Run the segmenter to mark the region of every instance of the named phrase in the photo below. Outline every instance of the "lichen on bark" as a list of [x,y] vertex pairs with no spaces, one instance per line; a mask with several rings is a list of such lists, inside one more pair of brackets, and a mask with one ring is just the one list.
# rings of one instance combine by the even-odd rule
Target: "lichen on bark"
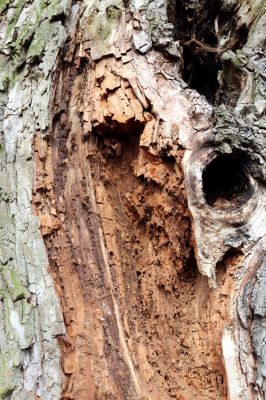
[[[53,15],[48,5],[37,1],[30,3],[15,1],[2,4],[1,27],[1,91],[0,95],[1,137],[1,195],[0,208],[1,262],[0,275],[1,279],[0,322],[1,326],[0,385],[1,399],[28,399],[38,397],[45,399],[59,399],[61,390],[60,351],[56,336],[65,333],[61,311],[52,280],[48,273],[48,261],[43,241],[38,228],[39,224],[37,219],[33,214],[31,203],[33,186],[33,138],[38,128],[43,134],[48,127],[49,116],[48,101],[49,103],[51,75],[59,49],[64,39],[65,29],[60,22],[47,23],[48,19],[58,15],[55,7]],[[42,31],[45,23],[51,34]]]

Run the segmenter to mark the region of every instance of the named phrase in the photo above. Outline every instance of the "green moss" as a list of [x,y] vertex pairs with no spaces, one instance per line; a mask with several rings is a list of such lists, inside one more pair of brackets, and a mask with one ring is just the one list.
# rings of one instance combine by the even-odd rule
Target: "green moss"
[[5,385],[1,387],[1,384],[0,386],[0,400],[2,400],[3,398],[3,400],[7,398],[7,396],[11,395],[11,394],[13,391],[15,387],[16,386],[11,386],[7,385],[7,386]]
[[10,0],[0,0],[0,15],[2,14],[5,9],[6,9],[10,2]]
[[34,3],[31,10],[26,20],[23,25],[18,31],[18,35],[16,40],[14,44],[14,48],[18,50],[28,42],[30,41],[33,36],[34,36],[40,22],[43,17],[43,15],[46,5],[45,0],[41,0],[38,4],[38,6],[34,6]]
[[118,21],[120,18],[122,14],[122,8],[116,5],[112,5],[108,7],[107,6],[106,12],[107,20],[108,18],[109,22],[114,21]]
[[247,56],[240,50],[238,50],[235,54],[232,50],[226,52],[221,55],[221,59],[223,62],[228,61],[230,61],[233,65],[235,68],[240,69],[244,67],[248,62]]
[[1,273],[0,274],[0,300],[2,300],[4,298],[6,290],[7,290],[6,287],[5,282]]
[[15,0],[12,4],[13,13],[11,15],[9,20],[8,21],[8,25],[6,31],[6,38],[9,37],[14,28],[19,17],[25,4],[25,0]]
[[7,398],[7,396],[9,396],[13,391],[15,387],[13,386],[3,385],[2,387],[0,384],[0,400],[3,400]]
[[[4,69],[0,70],[0,90],[1,92],[5,92],[8,90],[9,84],[12,78],[12,71],[9,69]],[[1,146],[0,148],[0,153],[1,151]],[[2,67],[1,65],[0,69]],[[3,148],[2,149],[3,151]]]
[[0,54],[0,91],[4,92],[7,90],[9,83],[10,79],[10,75],[12,75],[12,70],[8,64],[8,57],[2,54]]
[[33,39],[27,53],[27,59],[33,59],[37,57],[38,58],[41,56],[44,50],[47,43],[52,40],[53,36],[57,30],[58,24],[59,23],[52,23],[47,20],[43,21],[36,31]]
[[46,9],[46,14],[47,16],[50,20],[58,16],[68,13],[71,3],[71,1],[69,0],[50,0],[49,4]]
[[5,354],[1,353],[0,356],[0,400],[3,400],[12,393],[15,388],[14,377],[14,371],[13,371],[11,359],[9,353]]
[[15,301],[29,297],[29,294],[27,290],[22,283],[17,271],[8,267],[4,266],[2,269],[2,275],[7,286],[9,292],[13,301]]
[[38,32],[36,36],[34,38],[28,50],[27,54],[27,58],[30,59],[36,58],[41,56],[45,47],[46,40],[45,33],[45,32],[40,33],[40,30],[38,30]]

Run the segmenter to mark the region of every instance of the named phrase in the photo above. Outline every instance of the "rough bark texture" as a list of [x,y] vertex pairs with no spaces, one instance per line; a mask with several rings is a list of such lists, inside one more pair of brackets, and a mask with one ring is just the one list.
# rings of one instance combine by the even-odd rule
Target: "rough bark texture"
[[39,397],[45,399],[60,399],[62,381],[60,367],[60,351],[56,336],[65,333],[64,323],[52,279],[48,272],[48,259],[43,240],[38,228],[38,220],[33,214],[32,206],[33,174],[34,169],[32,151],[33,135],[46,130],[49,124],[49,112],[48,107],[51,89],[51,75],[54,68],[59,46],[64,42],[65,30],[60,22],[52,22],[51,19],[61,14],[64,4],[50,5],[36,1],[31,4],[23,1],[1,1],[0,6],[2,12],[0,33],[1,47],[0,61],[1,65],[1,91],[0,95],[1,113],[1,170],[0,233],[1,237],[0,280],[1,293],[0,298],[0,398],[31,399]]
[[152,399],[232,399],[265,399],[265,394],[265,252],[265,128],[265,1],[195,1],[166,2],[157,0],[124,2],[117,0],[77,2],[0,2],[1,78],[0,97],[2,129],[1,178],[0,363],[0,399]]

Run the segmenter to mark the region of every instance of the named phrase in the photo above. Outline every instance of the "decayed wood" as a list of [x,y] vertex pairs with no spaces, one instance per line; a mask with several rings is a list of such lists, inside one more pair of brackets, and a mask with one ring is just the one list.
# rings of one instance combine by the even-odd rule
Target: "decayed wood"
[[[106,0],[72,4],[63,2],[31,5],[3,4],[2,31],[4,74],[1,98],[4,136],[3,173],[2,218],[4,251],[2,272],[3,280],[2,310],[6,316],[11,308],[10,322],[3,322],[0,371],[13,370],[11,375],[3,373],[0,382],[1,397],[16,399],[40,397],[44,399],[197,399],[265,399],[264,311],[265,197],[264,181],[265,177],[265,69],[263,56],[265,8],[264,1],[223,2],[220,13],[231,13],[235,33],[222,26],[217,16],[213,29],[219,39],[217,52],[223,63],[219,81],[225,104],[213,105],[183,81],[184,58],[180,44],[201,47],[195,52],[211,50],[200,40],[175,41],[174,36],[179,27],[169,22],[171,5],[157,0],[127,2]],[[213,160],[223,154],[238,158],[249,188],[234,199],[217,198],[212,204],[207,202],[205,175]],[[206,5],[184,0],[181,6],[203,22]],[[235,47],[240,41],[234,36],[243,25],[250,34],[241,50]],[[49,267],[62,307],[63,323],[54,289],[47,271],[47,250]],[[45,247],[38,231],[33,211],[38,216]],[[31,372],[37,361],[39,373]],[[11,197],[8,188],[8,176],[11,181]],[[19,285],[18,294],[14,289],[14,282]],[[34,161],[30,149],[32,143],[34,151]]]

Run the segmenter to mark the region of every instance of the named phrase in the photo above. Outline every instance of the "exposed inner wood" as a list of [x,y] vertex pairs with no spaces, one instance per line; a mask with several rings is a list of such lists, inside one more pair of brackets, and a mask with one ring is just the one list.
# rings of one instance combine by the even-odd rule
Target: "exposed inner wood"
[[[53,106],[54,113],[53,128],[49,139],[37,138],[35,144],[36,182],[34,200],[35,210],[40,219],[42,231],[48,251],[51,269],[62,304],[67,332],[67,336],[60,339],[65,377],[64,399],[146,399],[197,399],[226,398],[226,378],[222,360],[221,339],[224,326],[230,323],[230,302],[234,294],[234,272],[241,260],[241,256],[231,254],[219,264],[217,272],[218,290],[210,289],[207,279],[198,272],[194,256],[191,229],[181,164],[184,152],[181,148],[174,156],[165,151],[160,154],[152,154],[143,144],[143,133],[153,117],[139,103],[129,83],[120,77],[108,72],[113,62],[111,58],[98,65],[102,78],[97,81],[88,82],[89,69],[85,65],[81,71],[71,64],[61,68]],[[107,117],[94,127],[89,135],[84,137],[84,117],[87,105],[87,84],[95,86],[94,97],[101,93],[98,112],[104,109]],[[108,107],[112,107],[112,118],[108,117]]]
[[265,400],[266,386],[266,114],[266,73],[265,50],[266,0],[76,0],[0,0],[0,367],[0,400],[103,400],[197,400]]
[[[237,157],[228,144],[225,153],[208,163],[214,152],[213,109],[202,96],[186,86],[180,77],[185,59],[178,56],[179,47],[161,52],[153,49],[144,31],[139,31],[142,19],[137,12],[134,17],[128,9],[123,11],[112,27],[116,33],[108,36],[108,29],[97,20],[96,33],[86,21],[66,45],[54,79],[54,95],[51,103],[52,126],[48,136],[35,138],[35,166],[34,209],[39,218],[49,258],[51,273],[61,300],[67,333],[59,338],[62,354],[62,365],[65,376],[63,399],[144,399],[233,399],[230,391],[236,382],[241,393],[242,385],[234,327],[236,319],[235,301],[237,288],[236,276],[245,260],[244,239],[249,237],[244,230],[251,220],[258,221],[261,211],[257,201],[264,195],[253,182],[245,161],[246,154]],[[222,85],[216,80],[214,91],[201,91],[197,85],[203,77],[203,87],[207,82],[206,70],[221,52],[209,50],[220,45],[216,36],[213,43],[205,44],[206,32],[201,37],[186,39],[184,47],[188,46],[192,61],[191,86],[215,102]],[[242,71],[238,82],[234,80],[235,68],[226,71],[235,83],[232,89],[234,99],[227,104],[235,104],[246,81]],[[227,349],[233,343],[235,347],[235,369],[230,373]],[[203,74],[199,74],[195,83],[195,59],[202,61],[207,58]],[[107,19],[121,9],[106,7]],[[259,231],[254,237],[256,242],[263,235]],[[216,74],[220,66],[220,58],[214,69]],[[222,94],[227,101],[230,90]],[[108,40],[103,40],[99,33],[107,36]],[[214,20],[216,15],[205,16]],[[215,177],[220,180],[216,187]]]
[[[96,134],[90,139],[92,143],[84,142],[77,125],[69,147],[64,137],[67,122],[62,120],[55,126],[53,139],[47,146],[47,155],[41,161],[37,152],[38,177],[45,177],[36,192],[35,203],[43,224],[42,228],[51,263],[51,270],[61,297],[68,336],[60,341],[63,354],[63,369],[67,378],[63,399],[93,399],[97,398],[120,399],[134,398],[169,399],[209,399],[213,397],[222,399],[226,398],[226,385],[220,345],[220,339],[224,325],[230,320],[230,300],[234,292],[233,274],[242,258],[230,256],[219,265],[217,274],[218,290],[209,289],[207,279],[198,273],[190,241],[190,223],[186,211],[186,202],[183,197],[182,174],[178,160],[153,157],[138,147],[139,135],[132,130],[133,137],[122,140],[115,139],[113,135],[100,137]],[[44,213],[47,206],[52,204],[57,213],[47,221]],[[64,176],[57,163],[61,162],[64,156]],[[134,374],[129,369],[129,364],[124,362],[126,357],[130,358]],[[134,169],[141,162],[141,170],[137,175]],[[37,150],[44,145],[40,141],[36,146]]]

